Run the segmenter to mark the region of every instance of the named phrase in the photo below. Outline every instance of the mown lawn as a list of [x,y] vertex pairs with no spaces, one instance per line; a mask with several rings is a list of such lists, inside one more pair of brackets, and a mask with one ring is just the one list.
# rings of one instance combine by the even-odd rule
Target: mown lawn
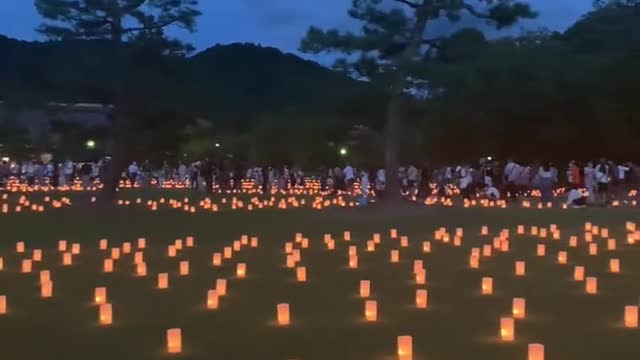
[[[527,343],[544,343],[547,360],[640,359],[640,330],[623,328],[624,306],[638,304],[640,293],[640,245],[626,245],[625,221],[639,221],[638,209],[513,209],[413,208],[402,212],[365,209],[229,211],[191,214],[181,211],[164,209],[154,212],[139,207],[107,209],[80,204],[42,213],[0,214],[0,255],[4,260],[4,270],[0,272],[0,295],[7,295],[8,313],[0,316],[0,358],[10,360],[75,359],[255,359],[260,360],[395,359],[397,335],[413,335],[414,359],[435,360],[479,359],[496,360],[527,359]],[[133,254],[123,255],[112,273],[102,273],[103,260],[110,255],[98,249],[98,239],[107,238],[111,248],[141,237],[148,239],[144,254],[148,269],[148,277],[134,276]],[[300,265],[306,266],[308,282],[296,283],[295,270],[285,268],[284,242],[293,241],[298,231],[310,239],[310,248],[302,250]],[[504,343],[499,340],[499,318],[510,315],[512,298],[523,297],[527,300],[527,319],[516,321],[516,342]],[[503,227],[510,229],[510,250],[481,259],[480,269],[469,269],[470,248],[490,244]],[[612,238],[617,238],[617,251],[606,251],[606,239],[594,237],[599,246],[598,256],[589,256],[584,238],[585,221],[608,228]],[[259,248],[244,247],[221,267],[211,266],[211,256],[243,235],[259,236]],[[113,326],[98,326],[98,308],[92,304],[94,287],[107,286],[109,302],[113,304]],[[372,299],[378,301],[378,322],[364,322],[364,300],[358,297],[359,281],[372,280]],[[562,232],[561,240],[515,235],[518,224],[545,227],[556,223]],[[228,278],[228,295],[221,298],[219,310],[205,309],[206,291],[214,288],[217,278]],[[56,242],[62,239],[83,245],[72,266],[62,266]],[[180,355],[165,354],[165,331],[179,326],[182,330],[184,352]],[[572,279],[575,264],[586,266],[586,276],[598,276],[599,294],[586,295],[583,283]],[[457,227],[465,228],[461,247],[433,240],[434,230],[445,226],[453,236]],[[180,251],[177,258],[167,257],[167,245],[192,234],[197,246]],[[20,263],[35,247],[45,252],[30,274],[20,274]],[[49,269],[54,285],[53,298],[40,298],[39,271]],[[277,303],[291,304],[291,327],[275,326]],[[414,259],[422,259],[427,273],[427,286],[415,285],[412,273]],[[415,309],[415,289],[429,289],[429,309]],[[359,269],[348,269],[348,245],[358,246]],[[480,295],[481,278],[488,276],[494,278],[494,295]],[[401,249],[399,241],[388,238],[391,227],[409,237],[409,247]],[[171,274],[168,290],[156,289],[156,275],[162,271]],[[364,250],[373,233],[382,233],[382,242],[373,253]],[[514,261],[526,260],[526,277],[514,276]],[[622,273],[613,274],[608,271],[609,258],[620,258]],[[336,239],[336,251],[328,251],[322,240],[326,232]],[[237,262],[247,263],[247,279],[234,277]],[[190,261],[190,275],[178,276],[179,262]],[[568,250],[568,265],[555,262],[558,250]],[[400,263],[389,262],[391,249],[400,249]],[[546,257],[536,257],[536,245],[546,243]],[[26,242],[26,254],[15,253],[16,241]],[[569,235],[579,235],[578,248],[569,247]],[[422,252],[422,241],[432,241],[432,253]],[[352,231],[352,242],[341,240],[344,229]],[[481,225],[489,225],[491,236],[480,236]]]

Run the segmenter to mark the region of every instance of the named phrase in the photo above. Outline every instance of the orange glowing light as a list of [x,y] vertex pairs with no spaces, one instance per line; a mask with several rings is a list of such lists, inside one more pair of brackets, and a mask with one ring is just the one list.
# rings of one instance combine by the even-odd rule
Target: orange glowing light
[[112,304],[104,303],[106,304],[101,304],[99,308],[99,321],[101,325],[111,325],[112,323]]
[[177,328],[167,330],[167,349],[168,353],[173,354],[182,353],[182,336],[181,329]]
[[508,317],[503,317],[500,321],[500,332],[501,340],[506,342],[510,342],[515,340],[515,323],[514,318]]
[[526,300],[523,298],[514,298],[512,304],[512,310],[513,318],[518,319],[524,319],[526,316]]
[[420,289],[416,290],[416,307],[419,309],[426,309],[428,304],[428,291],[425,289]]
[[169,285],[169,278],[167,273],[160,273],[158,274],[157,283],[158,289],[167,289]]
[[373,322],[377,321],[377,301],[373,300],[366,300],[365,303],[365,308],[364,312],[365,318],[366,321]]
[[285,303],[282,303],[277,305],[277,319],[278,325],[283,326],[291,325],[290,324],[290,308],[289,304]]

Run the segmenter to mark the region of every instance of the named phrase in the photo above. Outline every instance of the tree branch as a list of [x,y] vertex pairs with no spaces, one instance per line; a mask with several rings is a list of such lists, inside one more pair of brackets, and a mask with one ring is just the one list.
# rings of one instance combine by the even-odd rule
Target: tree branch
[[163,22],[150,25],[137,27],[127,28],[123,29],[122,34],[127,34],[132,32],[143,31],[155,30],[164,28],[177,22],[181,19],[177,17],[174,17]]
[[492,19],[491,15],[489,14],[480,12],[475,9],[472,5],[465,3],[464,6],[465,10],[475,17],[482,19]]
[[417,9],[420,5],[416,3],[412,2],[408,0],[393,0],[395,1],[406,5],[415,9]]

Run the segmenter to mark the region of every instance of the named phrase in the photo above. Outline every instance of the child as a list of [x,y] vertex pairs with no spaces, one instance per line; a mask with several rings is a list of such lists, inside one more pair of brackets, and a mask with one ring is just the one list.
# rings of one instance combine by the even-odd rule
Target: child
[[586,198],[583,194],[578,188],[577,185],[573,185],[571,190],[570,191],[567,196],[567,204],[570,206],[575,208],[580,207],[585,207],[586,205]]

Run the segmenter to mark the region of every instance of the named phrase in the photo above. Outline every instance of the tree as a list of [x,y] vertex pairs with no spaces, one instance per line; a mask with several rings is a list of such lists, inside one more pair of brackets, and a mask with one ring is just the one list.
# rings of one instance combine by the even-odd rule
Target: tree
[[531,18],[536,15],[527,4],[513,0],[480,0],[476,1],[458,0],[353,0],[349,13],[350,17],[363,23],[361,33],[343,32],[333,29],[325,31],[315,27],[310,28],[301,43],[300,51],[316,54],[323,52],[337,52],[346,55],[336,61],[335,67],[343,70],[352,75],[378,84],[388,91],[389,96],[384,133],[385,141],[384,151],[386,178],[386,199],[391,202],[398,202],[401,198],[399,180],[396,175],[399,165],[399,150],[402,124],[407,112],[408,89],[420,84],[417,71],[422,60],[435,52],[443,39],[427,35],[427,25],[445,16],[452,21],[457,21],[464,17],[470,17],[486,21],[500,29],[514,24],[521,18]]
[[165,35],[165,30],[170,27],[179,27],[191,32],[195,31],[196,19],[200,14],[197,8],[199,0],[35,0],[36,9],[45,20],[37,30],[50,38],[66,40],[71,39],[103,39],[111,42],[113,52],[110,66],[116,69],[112,87],[115,110],[113,116],[113,134],[115,142],[108,176],[104,189],[108,199],[114,199],[120,174],[132,156],[131,146],[141,128],[135,125],[135,107],[144,107],[149,105],[143,103],[146,97],[136,98],[136,90],[145,89],[137,80],[135,62],[140,60],[135,50],[142,49],[144,54],[151,50],[158,53],[182,53],[190,48],[186,45]]

